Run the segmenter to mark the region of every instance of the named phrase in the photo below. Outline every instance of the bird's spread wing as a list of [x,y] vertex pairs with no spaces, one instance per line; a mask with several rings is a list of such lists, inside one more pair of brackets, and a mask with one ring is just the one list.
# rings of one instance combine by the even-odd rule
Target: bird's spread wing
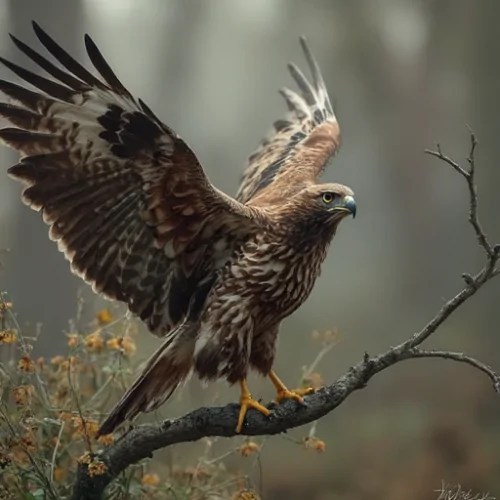
[[131,311],[141,317],[154,334],[163,335],[185,318],[190,307],[203,302],[217,268],[229,256],[235,241],[257,228],[262,223],[257,212],[225,195],[211,185],[192,150],[174,131],[160,121],[140,99],[136,101],[115,75],[90,37],[84,37],[87,52],[101,79],[84,69],[34,22],[35,34],[61,66],[57,66],[13,36],[16,46],[55,79],[45,78],[3,59],[3,64],[40,91],[36,92],[6,81],[0,81],[0,89],[17,104],[0,103],[0,114],[16,127],[0,130],[0,140],[22,153],[20,162],[8,170],[11,175],[29,185],[23,192],[23,201],[32,208],[42,212],[45,222],[50,225],[50,234],[71,263],[72,270],[93,285],[95,291],[128,304]]
[[291,62],[288,66],[291,74],[300,89],[300,94],[284,87],[280,91],[287,103],[289,111],[285,117],[275,122],[273,128],[267,138],[263,140],[258,148],[249,158],[236,199],[242,203],[261,204],[270,204],[279,202],[307,183],[315,182],[324,169],[329,159],[340,148],[340,129],[329,98],[325,84],[318,65],[307,45],[305,39],[301,37],[300,42],[312,75],[312,85],[306,78],[298,67]]

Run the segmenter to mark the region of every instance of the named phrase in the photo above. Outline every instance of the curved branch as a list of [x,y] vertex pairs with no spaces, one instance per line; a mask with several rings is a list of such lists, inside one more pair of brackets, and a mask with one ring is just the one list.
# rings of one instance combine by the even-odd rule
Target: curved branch
[[[268,405],[272,412],[270,418],[254,411],[247,414],[244,427],[240,435],[274,435],[317,420],[334,410],[354,391],[365,387],[370,379],[378,373],[401,361],[425,357],[435,357],[448,359],[469,364],[489,376],[496,391],[500,393],[500,376],[485,364],[461,353],[420,349],[420,345],[436,331],[442,323],[490,280],[500,273],[496,266],[500,257],[500,245],[491,245],[480,225],[477,210],[477,192],[474,183],[475,160],[474,153],[477,143],[474,135],[471,131],[471,148],[468,160],[470,168],[466,170],[441,152],[439,145],[437,151],[426,151],[452,167],[467,180],[469,191],[469,218],[479,243],[486,255],[486,262],[482,270],[475,276],[463,274],[465,285],[453,298],[446,302],[433,318],[417,333],[401,344],[376,357],[365,354],[364,359],[358,363],[331,385],[324,387],[305,397],[305,405],[299,405],[296,401],[286,400],[282,405]],[[79,465],[73,500],[98,500],[109,483],[130,465],[151,456],[154,451],[177,443],[194,441],[209,436],[231,437],[237,435],[235,431],[239,409],[238,403],[220,407],[202,407],[176,419],[164,421],[158,424],[139,425],[123,436],[115,443],[94,456],[107,466],[104,474],[91,476],[86,462]]]

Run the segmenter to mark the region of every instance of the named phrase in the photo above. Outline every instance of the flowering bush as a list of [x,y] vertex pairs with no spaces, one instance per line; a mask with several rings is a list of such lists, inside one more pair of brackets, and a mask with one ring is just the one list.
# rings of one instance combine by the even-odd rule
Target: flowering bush
[[[119,436],[107,435],[96,439],[99,424],[110,405],[109,401],[120,395],[131,382],[135,371],[133,360],[136,350],[137,325],[133,320],[115,317],[110,309],[99,310],[94,320],[87,328],[66,334],[67,352],[48,359],[34,356],[34,348],[38,339],[24,336],[13,312],[13,306],[4,295],[0,295],[0,429],[0,498],[20,498],[32,500],[39,498],[61,499],[70,497],[76,477],[77,462],[87,462],[91,475],[106,474],[106,465],[92,456],[100,448],[112,445]],[[255,490],[248,487],[249,479],[238,470],[229,470],[224,464],[225,459],[232,454],[257,458],[261,450],[261,443],[245,438],[232,441],[232,447],[220,456],[214,456],[213,445],[217,439],[205,439],[205,451],[194,466],[171,470],[164,476],[150,469],[154,462],[142,463],[127,470],[107,490],[109,498],[122,498],[183,499],[212,499],[250,500],[260,498]],[[309,368],[305,368],[302,378],[303,385],[319,386],[323,381],[315,369],[319,361],[336,342],[336,335],[330,332],[324,334],[314,333],[312,338],[321,343],[322,348],[317,358]],[[307,450],[325,451],[325,443],[314,436],[314,426],[308,436],[299,442]]]

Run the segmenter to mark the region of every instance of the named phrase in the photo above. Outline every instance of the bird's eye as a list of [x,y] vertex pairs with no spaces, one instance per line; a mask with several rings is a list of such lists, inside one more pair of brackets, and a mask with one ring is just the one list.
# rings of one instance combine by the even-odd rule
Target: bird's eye
[[322,199],[324,203],[328,204],[332,203],[334,199],[334,195],[332,193],[328,192],[327,192],[323,194]]

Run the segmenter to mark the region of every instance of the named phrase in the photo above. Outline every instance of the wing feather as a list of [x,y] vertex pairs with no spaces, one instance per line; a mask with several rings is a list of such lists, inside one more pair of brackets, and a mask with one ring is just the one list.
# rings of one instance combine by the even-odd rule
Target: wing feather
[[245,206],[219,191],[210,183],[194,153],[184,141],[152,112],[143,101],[135,99],[119,80],[92,39],[86,34],[85,44],[89,58],[102,80],[83,67],[34,22],[34,30],[41,43],[64,69],[60,68],[20,40],[12,36],[15,45],[54,80],[38,75],[4,59],[0,61],[22,79],[41,91],[36,92],[0,79],[0,89],[16,103],[0,103],[0,114],[14,126],[0,130],[0,140],[21,153],[20,162],[9,169],[10,175],[28,185],[23,192],[23,201],[33,209],[41,212],[44,220],[50,227],[49,234],[70,262],[72,270],[107,297],[125,302],[131,311],[145,321],[152,333],[163,336],[190,314],[194,314],[193,307],[201,308],[219,267],[228,260],[237,242],[265,224],[266,218],[261,211]]
[[315,182],[324,169],[330,157],[338,151],[341,142],[340,131],[319,66],[304,38],[300,37],[300,43],[312,76],[312,84],[295,64],[289,63],[288,68],[299,89],[299,94],[285,87],[279,90],[285,100],[289,111],[282,119],[277,120],[267,138],[263,140],[257,150],[249,157],[236,198],[240,202],[255,206],[270,205],[281,202],[306,185]]

